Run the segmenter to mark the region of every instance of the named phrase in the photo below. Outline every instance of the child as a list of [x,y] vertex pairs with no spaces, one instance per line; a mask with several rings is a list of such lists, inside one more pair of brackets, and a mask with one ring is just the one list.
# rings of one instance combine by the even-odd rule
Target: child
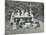
[[31,9],[30,10],[30,16],[32,17],[32,21],[34,21],[34,17]]

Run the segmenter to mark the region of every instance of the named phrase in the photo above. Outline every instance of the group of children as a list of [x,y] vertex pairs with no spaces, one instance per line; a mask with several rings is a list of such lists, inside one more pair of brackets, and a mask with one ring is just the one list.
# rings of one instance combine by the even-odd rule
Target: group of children
[[[12,12],[10,22],[12,26],[13,24],[13,29],[14,29],[18,28],[15,26],[20,25],[18,26],[22,28],[23,25],[23,29],[24,28],[30,25],[31,23],[28,21],[34,21],[34,16],[33,18],[32,10],[29,11],[29,12],[26,10],[27,11],[21,10],[21,14],[19,10],[16,11],[18,12],[14,11],[16,12]],[[15,17],[13,16],[19,16],[17,17],[22,16],[24,17],[25,16],[29,17],[27,16],[31,16],[31,19],[27,20],[29,19],[25,20],[24,18],[24,20],[20,18],[21,19],[14,19]],[[27,21],[27,22],[26,23],[26,21]]]

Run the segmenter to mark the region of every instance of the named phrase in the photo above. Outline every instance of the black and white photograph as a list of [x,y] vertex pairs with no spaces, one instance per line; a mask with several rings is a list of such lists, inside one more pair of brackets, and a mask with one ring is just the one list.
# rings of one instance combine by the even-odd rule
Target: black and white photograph
[[40,33],[44,32],[44,3],[40,2],[30,2],[26,1],[28,2],[24,1],[5,1],[5,35],[14,34],[22,34],[35,33]]

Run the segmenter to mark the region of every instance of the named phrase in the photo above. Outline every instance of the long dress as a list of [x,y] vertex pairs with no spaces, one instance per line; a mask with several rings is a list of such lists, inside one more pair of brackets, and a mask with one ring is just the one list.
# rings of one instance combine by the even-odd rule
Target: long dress
[[30,16],[32,17],[32,21],[34,21],[34,17],[31,11],[30,12]]
[[13,18],[14,14],[15,13],[12,13],[10,21],[10,24],[12,22],[13,24],[14,20],[14,16]]

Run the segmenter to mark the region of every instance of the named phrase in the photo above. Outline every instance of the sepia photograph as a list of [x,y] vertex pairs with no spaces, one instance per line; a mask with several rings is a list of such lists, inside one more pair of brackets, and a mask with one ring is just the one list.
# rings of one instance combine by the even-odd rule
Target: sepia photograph
[[5,1],[5,35],[14,34],[21,34],[34,33],[40,33],[44,32],[44,3],[40,2],[30,2],[26,1],[28,2],[24,1]]

